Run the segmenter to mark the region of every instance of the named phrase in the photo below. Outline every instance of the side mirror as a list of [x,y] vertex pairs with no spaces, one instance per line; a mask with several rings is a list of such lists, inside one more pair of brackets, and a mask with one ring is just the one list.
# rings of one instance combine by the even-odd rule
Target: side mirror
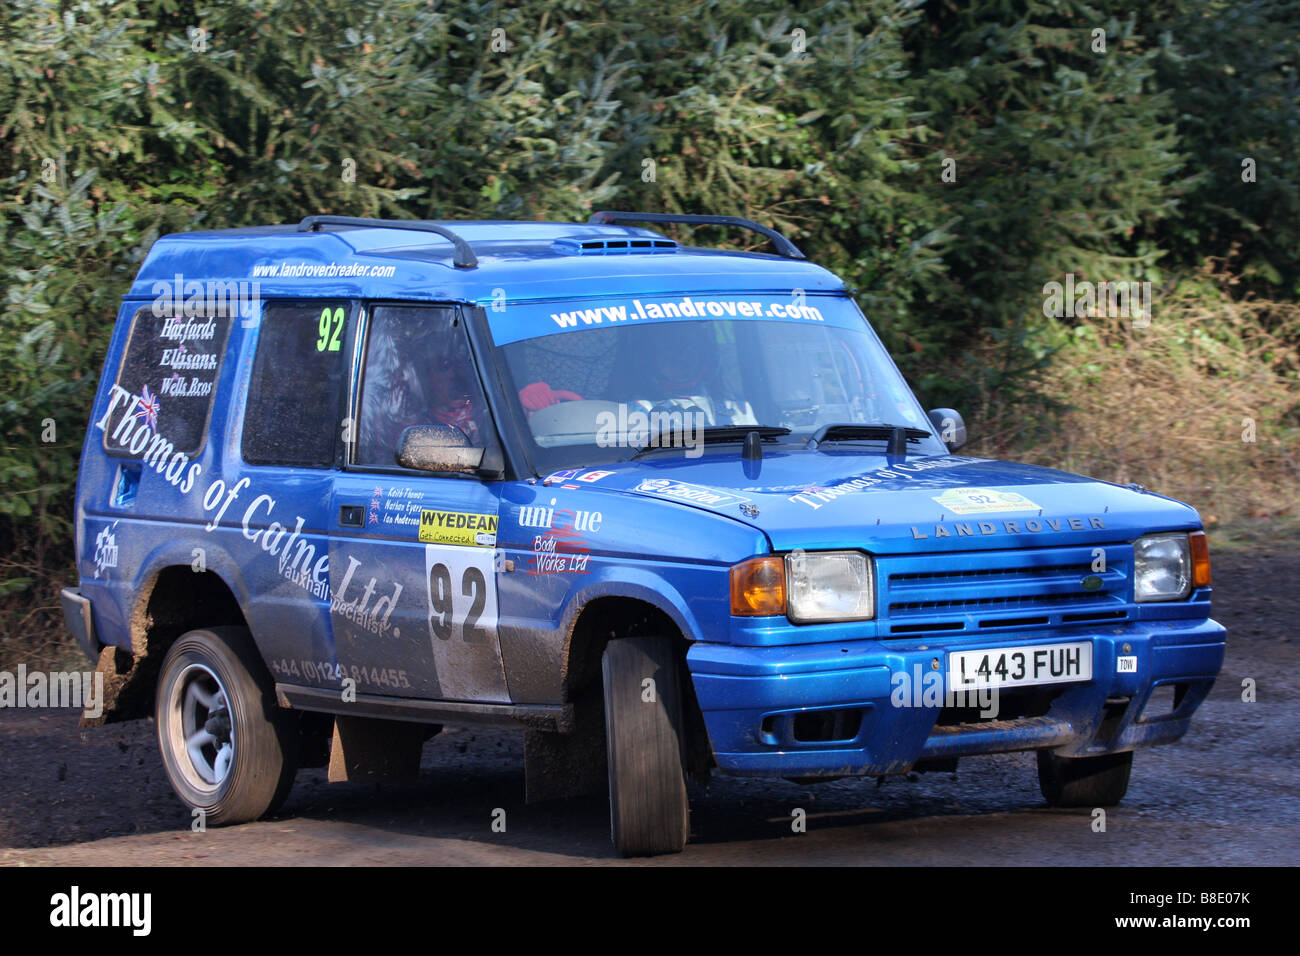
[[963,418],[960,413],[953,409],[946,408],[929,409],[928,416],[932,424],[936,429],[939,436],[950,452],[958,450],[967,443],[967,430]]
[[398,464],[407,468],[433,472],[477,474],[483,462],[485,448],[471,446],[468,438],[462,430],[452,425],[429,424],[407,427],[401,435],[395,457]]

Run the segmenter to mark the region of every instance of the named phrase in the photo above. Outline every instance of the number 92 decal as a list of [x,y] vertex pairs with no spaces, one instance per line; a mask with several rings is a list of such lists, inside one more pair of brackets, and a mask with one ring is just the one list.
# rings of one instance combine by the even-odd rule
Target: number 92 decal
[[447,642],[462,642],[469,645],[494,644],[498,613],[492,549],[427,544],[426,549],[426,571],[428,586],[428,620],[435,658],[443,656],[439,651],[447,648]]

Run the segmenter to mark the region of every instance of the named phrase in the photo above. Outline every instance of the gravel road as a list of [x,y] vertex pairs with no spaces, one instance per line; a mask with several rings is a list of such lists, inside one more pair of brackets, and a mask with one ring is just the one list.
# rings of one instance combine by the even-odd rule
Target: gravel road
[[[1223,552],[1215,556],[1215,616],[1230,629],[1225,671],[1182,742],[1137,753],[1128,798],[1108,814],[1106,832],[1094,832],[1090,810],[1048,810],[1038,791],[1032,753],[963,759],[958,771],[874,780],[848,779],[812,786],[717,777],[692,793],[691,842],[681,856],[624,862],[612,852],[603,797],[525,805],[522,737],[518,732],[451,727],[425,745],[419,781],[396,787],[326,783],[323,770],[304,771],[279,815],[256,823],[198,834],[167,783],[156,748],[152,721],[142,720],[81,731],[74,710],[0,710],[0,865],[322,865],[395,864],[598,865],[1176,864],[1241,865],[1300,863],[1300,772],[1296,727],[1300,727],[1294,582],[1300,578],[1300,548]],[[792,811],[806,811],[807,832],[792,833]],[[1255,680],[1257,701],[1242,701],[1242,682]],[[492,827],[504,810],[504,833]]]

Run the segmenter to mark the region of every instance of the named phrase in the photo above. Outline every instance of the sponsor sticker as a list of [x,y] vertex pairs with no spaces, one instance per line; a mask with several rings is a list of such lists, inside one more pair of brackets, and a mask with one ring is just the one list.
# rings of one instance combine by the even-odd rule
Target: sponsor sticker
[[593,482],[598,481],[614,473],[610,471],[592,471],[585,474],[578,476],[576,480],[583,482]]
[[956,514],[974,514],[1041,510],[1040,506],[1022,495],[1016,493],[983,488],[953,488],[932,499],[947,511]]
[[684,501],[716,508],[748,501],[748,498],[698,485],[666,479],[645,479],[634,488],[636,492],[652,494],[672,499]]
[[115,530],[118,522],[114,521],[111,525],[106,526],[96,535],[93,561],[95,569],[94,577],[99,578],[109,568],[116,568],[118,564],[118,548],[115,537]]
[[553,483],[567,481],[576,477],[580,469],[568,469],[554,472],[544,478],[542,482],[543,485],[548,485]]
[[425,509],[420,511],[419,532],[419,541],[426,543],[482,547],[495,547],[498,521],[497,515],[441,511]]

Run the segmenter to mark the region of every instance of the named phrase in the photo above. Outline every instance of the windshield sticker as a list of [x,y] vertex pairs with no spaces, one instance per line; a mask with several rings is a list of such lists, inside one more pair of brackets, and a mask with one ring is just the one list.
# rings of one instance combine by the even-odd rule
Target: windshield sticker
[[504,345],[525,339],[563,332],[640,323],[713,320],[799,322],[862,330],[864,319],[848,298],[840,295],[809,295],[805,293],[797,296],[701,296],[646,298],[621,298],[602,302],[528,303],[510,304],[502,308],[484,302],[496,344]]
[[1024,511],[1042,511],[1041,507],[1019,493],[1000,491],[991,489],[963,487],[951,489],[931,499],[947,510],[955,514],[976,514]]
[[698,485],[666,479],[644,479],[633,490],[638,493],[651,494],[671,499],[717,508],[748,501],[748,498]]
[[498,522],[497,515],[441,511],[424,509],[420,511],[419,528],[419,541],[427,543],[491,548],[495,547]]
[[762,318],[799,319],[822,322],[825,318],[819,308],[798,302],[769,302],[729,299],[695,299],[687,297],[676,301],[655,302],[632,299],[630,305],[601,306],[564,312],[552,312],[549,317],[562,329],[577,327],[579,323],[590,325],[648,319]]

